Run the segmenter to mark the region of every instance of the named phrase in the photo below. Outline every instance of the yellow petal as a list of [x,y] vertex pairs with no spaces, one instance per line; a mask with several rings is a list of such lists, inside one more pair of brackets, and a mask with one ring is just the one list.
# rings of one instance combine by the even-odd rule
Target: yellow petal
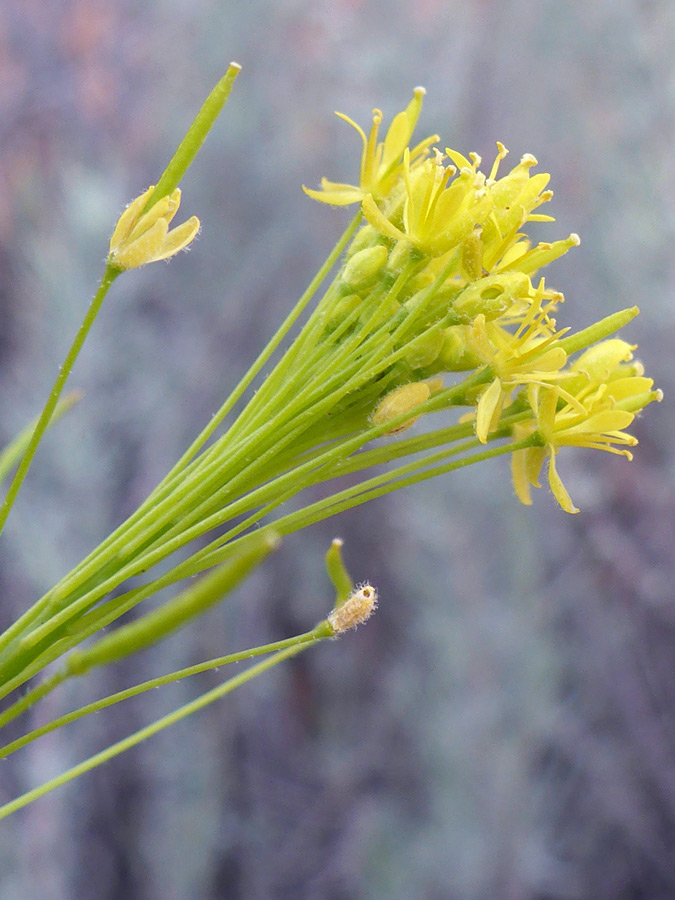
[[135,240],[121,248],[118,252],[111,255],[112,262],[121,269],[128,269],[138,267],[154,260],[161,249],[168,231],[168,225],[164,219],[158,219],[153,226]]
[[483,393],[482,393],[478,402],[476,413],[476,434],[478,438],[482,443],[486,443],[489,432],[496,412],[499,411],[500,402],[502,398],[502,386],[499,379],[496,377]]
[[364,216],[370,224],[383,234],[396,240],[408,240],[405,234],[397,228],[384,216],[375,203],[371,195],[367,195],[362,202],[362,208]]
[[149,261],[157,261],[169,258],[184,249],[194,238],[198,232],[200,227],[200,220],[195,216],[193,216],[184,223],[169,232],[164,241],[160,251]]
[[303,185],[302,189],[309,197],[323,203],[339,206],[345,206],[356,202],[360,202],[363,198],[363,193],[356,187],[349,185],[335,185],[335,187],[327,188],[320,190],[309,189]]
[[532,505],[530,483],[526,474],[526,460],[527,450],[520,450],[512,453],[511,462],[511,468],[513,485],[516,496],[524,505]]
[[560,347],[553,347],[544,352],[541,356],[536,356],[536,370],[540,372],[552,372],[557,371],[565,366],[567,359],[567,353]]
[[409,142],[412,130],[406,112],[404,111],[397,114],[392,121],[385,138],[382,159],[382,167],[385,173],[387,172],[390,167],[399,161],[404,150]]
[[138,217],[155,187],[151,185],[147,190],[128,205],[120,217],[110,240],[110,253],[114,253],[127,238],[135,225]]
[[546,447],[541,446],[537,446],[526,449],[525,472],[528,482],[533,486],[538,488],[541,487],[539,478],[542,467],[547,455]]
[[600,411],[591,415],[590,414],[586,420],[563,430],[565,434],[582,434],[586,433],[601,434],[609,432],[621,431],[630,425],[635,417],[634,413],[618,409],[610,409]]
[[579,509],[574,506],[571,498],[557,472],[555,464],[555,451],[553,447],[549,447],[549,453],[548,476],[549,484],[554,497],[563,510],[571,514],[578,513]]

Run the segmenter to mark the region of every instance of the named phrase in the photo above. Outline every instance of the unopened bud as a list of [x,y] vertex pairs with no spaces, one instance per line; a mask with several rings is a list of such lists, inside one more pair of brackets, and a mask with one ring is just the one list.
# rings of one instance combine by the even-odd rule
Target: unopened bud
[[349,294],[336,302],[329,314],[327,322],[327,327],[330,332],[338,327],[354,310],[360,307],[363,301],[361,297],[357,294]]
[[[415,408],[430,398],[432,391],[432,386],[424,381],[405,384],[395,389],[385,396],[380,402],[373,413],[371,419],[372,424],[376,426],[383,425],[397,418],[406,412]],[[412,426],[419,416],[417,415],[398,423],[385,434],[394,434],[402,431]]]
[[443,345],[437,361],[444,371],[467,371],[475,368],[482,363],[473,350],[469,338],[470,325],[454,325],[443,330]]
[[347,259],[364,249],[369,248],[378,240],[380,236],[378,231],[371,224],[366,224],[360,228],[354,237],[346,252]]
[[388,257],[388,251],[382,244],[356,252],[347,262],[342,274],[342,281],[347,284],[355,291],[369,286],[383,267]]
[[414,340],[409,344],[404,357],[410,368],[414,370],[427,367],[433,364],[439,355],[444,343],[444,333],[442,327],[435,327],[427,331]]

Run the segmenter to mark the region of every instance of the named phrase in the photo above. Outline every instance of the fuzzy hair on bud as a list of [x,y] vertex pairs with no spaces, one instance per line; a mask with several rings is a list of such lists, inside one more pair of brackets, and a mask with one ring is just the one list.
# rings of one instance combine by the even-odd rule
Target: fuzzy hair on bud
[[349,629],[355,628],[367,620],[376,609],[378,596],[376,589],[369,584],[365,584],[358,587],[345,602],[335,609],[328,617],[328,621],[337,637]]

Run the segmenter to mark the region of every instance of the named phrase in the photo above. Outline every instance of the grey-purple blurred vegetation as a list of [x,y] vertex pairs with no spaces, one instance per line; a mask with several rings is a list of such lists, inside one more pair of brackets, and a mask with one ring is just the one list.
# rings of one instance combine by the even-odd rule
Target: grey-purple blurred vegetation
[[[331,603],[321,560],[333,535],[342,535],[352,573],[379,586],[382,608],[359,632],[310,653],[0,823],[0,896],[5,900],[661,900],[675,897],[675,492],[673,479],[675,254],[675,4],[670,0],[416,0],[247,0],[6,0],[0,6],[0,438],[3,444],[38,411],[96,284],[112,226],[123,205],[155,180],[203,98],[233,58],[244,66],[230,103],[182,186],[184,215],[199,214],[204,228],[192,251],[167,264],[127,275],[114,286],[71,381],[86,397],[46,439],[6,530],[0,562],[2,626],[76,563],[145,496],[218,406],[327,254],[350,214],[311,203],[299,185],[352,178],[359,150],[356,135],[331,114],[337,108],[366,124],[374,104],[390,115],[404,106],[418,83],[428,88],[421,129],[491,161],[497,138],[510,147],[512,161],[529,150],[552,175],[554,225],[542,226],[551,239],[579,232],[583,245],[553,266],[546,279],[568,297],[560,319],[577,327],[636,302],[643,313],[627,332],[666,397],[636,424],[640,443],[634,462],[578,451],[565,454],[559,465],[582,515],[567,516],[542,489],[530,510],[517,505],[504,460],[410,490],[291,538],[236,596],[199,623],[140,657],[54,693],[29,719],[30,725],[155,674],[311,627]],[[185,682],[68,727],[0,764],[0,799],[15,796],[222,680],[224,671]]]

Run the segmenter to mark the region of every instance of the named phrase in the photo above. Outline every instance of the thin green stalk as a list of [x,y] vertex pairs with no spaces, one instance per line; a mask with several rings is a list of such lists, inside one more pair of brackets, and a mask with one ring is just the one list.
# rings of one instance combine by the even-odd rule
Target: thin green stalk
[[[305,291],[287,317],[229,396],[227,400],[164,479],[160,487],[167,482],[171,483],[176,476],[208,440],[226,417],[271,357],[298,318],[315,295],[317,290],[346,247],[360,223],[362,216],[360,211],[352,220]],[[150,498],[156,496],[154,491]]]
[[[324,499],[285,516],[264,527],[273,527],[275,531],[285,536],[364,503],[409,486],[468,466],[531,446],[536,442],[533,438],[527,438],[517,443],[507,444],[420,472],[397,478],[408,466],[400,468],[391,473],[386,473]],[[422,461],[409,467],[421,468]]]
[[[65,607],[42,626],[42,631],[55,629],[85,609],[122,581],[142,570],[146,570],[196,537],[241,514],[255,505],[268,503],[268,497],[285,493],[286,486],[291,488],[290,494],[298,492],[308,485],[332,476],[326,475],[318,476],[327,466],[336,464],[396,424],[395,419],[385,425],[374,427],[359,435],[310,459],[302,465],[293,469],[217,510],[209,515],[202,505],[211,506],[218,495],[212,495],[206,503],[197,507],[173,529],[163,533],[160,546],[151,545],[110,578],[98,585],[93,594],[89,593]],[[242,493],[244,489],[239,482],[245,480],[249,474],[245,470],[227,486],[228,492]],[[463,393],[470,380],[447,391],[448,397],[454,393]],[[255,461],[257,466],[264,465],[267,461],[264,454]],[[278,441],[266,456],[278,451],[281,445]],[[402,422],[411,413],[407,412],[399,417]],[[425,404],[420,406],[420,411],[425,411]],[[285,441],[293,440],[292,434]],[[174,516],[177,509],[172,506]]]
[[[193,675],[259,656],[279,651],[298,644],[316,640],[315,630],[304,634],[219,657],[154,678],[91,703],[53,720],[38,728],[31,731],[0,749],[0,759],[5,758],[40,737],[83,717],[156,688],[184,679]],[[50,678],[27,694],[17,703],[3,712],[0,723],[3,726],[16,718],[70,677],[76,677],[70,672],[63,668],[57,673],[59,678]]]
[[[288,648],[277,653],[202,695],[122,740],[117,742],[63,773],[0,807],[0,819],[4,818],[57,788],[66,784],[83,774],[110,760],[163,730],[195,713],[283,661],[292,657],[312,646],[316,641],[309,641]],[[319,641],[330,635],[326,634],[316,638]]]
[[[236,545],[236,535],[245,530],[267,515],[300,489],[297,485],[291,485],[285,494],[279,494],[280,485],[276,484],[271,492],[275,498],[232,529],[217,538],[201,551],[149,584],[109,601],[94,616],[91,624],[85,624],[70,637],[63,638],[53,653],[38,657],[34,666],[23,671],[20,677],[4,687],[3,695],[14,689],[46,665],[83,640],[120,616],[147,597],[166,586],[223,561],[222,552],[232,553]],[[510,444],[469,457],[456,463],[443,465],[419,474],[421,470],[449,457],[480,446],[476,438],[427,456],[365,481],[278,520],[287,534],[309,524],[305,514],[314,522],[382,495],[433,476],[530,445],[537,439],[533,436],[518,444]],[[409,440],[413,443],[408,451],[416,453],[438,444],[438,436],[432,433]],[[490,441],[508,435],[508,423],[492,435]],[[446,437],[459,437],[455,430],[471,426],[466,425],[442,430]],[[356,466],[352,466],[352,458],[345,454],[345,471],[357,471]],[[319,475],[306,479],[303,488],[326,478]],[[386,457],[370,458],[368,466],[388,461]],[[89,595],[79,601],[91,605],[96,601],[96,596]],[[509,418],[509,424],[519,420],[525,414],[521,413]],[[103,585],[97,593],[106,593],[111,585]],[[362,455],[367,457],[383,448],[377,448]],[[231,516],[240,511],[231,509]],[[345,474],[338,470],[335,475]]]
[[109,289],[116,277],[121,273],[107,265],[98,288],[62,365],[40,417],[0,510],[0,534],[3,529],[9,514],[41,440],[51,420],[64,387],[85,340],[94,322]]
[[[204,484],[204,474],[200,467],[201,460],[190,466],[195,477],[186,484],[184,468],[193,456],[210,437],[268,360],[292,325],[312,298],[321,282],[342,252],[362,218],[359,213],[352,221],[336,245],[332,252],[292,311],[222,407],[161,483],[132,516],[122,524],[42,599],[38,603],[42,604],[26,622],[32,623],[39,615],[42,609],[66,591],[70,592],[89,578],[91,573],[99,571],[106,560],[111,558],[118,548],[125,547],[135,534],[142,533],[147,519],[155,525],[163,501],[169,497],[176,502],[171,490],[177,485],[182,485],[182,496],[189,494],[195,484]],[[0,636],[0,651],[18,633],[25,621],[20,620],[12,634],[5,640]]]
[[[345,457],[385,431],[393,423],[389,423],[357,436],[337,447],[330,448],[323,454],[308,460],[304,465],[296,468],[209,516],[201,509],[192,517],[198,520],[195,525],[186,528],[187,522],[183,521],[167,534],[163,535],[161,544],[156,548],[149,547],[138,557],[119,569],[114,575],[98,584],[96,588],[46,620],[31,636],[31,642],[35,643],[48,633],[53,632],[82,613],[123,580],[142,570],[147,569],[195,537],[249,509],[255,504],[267,504],[266,511],[273,509],[290,496],[308,485],[332,476],[323,474],[319,477],[317,471],[329,464],[335,465],[338,460],[344,461]],[[119,603],[119,616],[153,591],[141,589],[130,593],[129,597],[138,598],[132,603]],[[448,389],[444,393],[451,397],[453,393],[463,393],[468,383],[480,376],[473,376],[461,385]],[[13,679],[5,688],[13,689],[19,685]],[[40,665],[44,665],[50,660],[39,655]],[[278,501],[267,502],[269,495],[279,497]],[[73,642],[68,641],[69,646],[84,638],[83,634]],[[287,483],[290,488],[289,492],[284,491]],[[117,601],[111,601],[112,609]],[[118,616],[113,614],[111,621]]]

